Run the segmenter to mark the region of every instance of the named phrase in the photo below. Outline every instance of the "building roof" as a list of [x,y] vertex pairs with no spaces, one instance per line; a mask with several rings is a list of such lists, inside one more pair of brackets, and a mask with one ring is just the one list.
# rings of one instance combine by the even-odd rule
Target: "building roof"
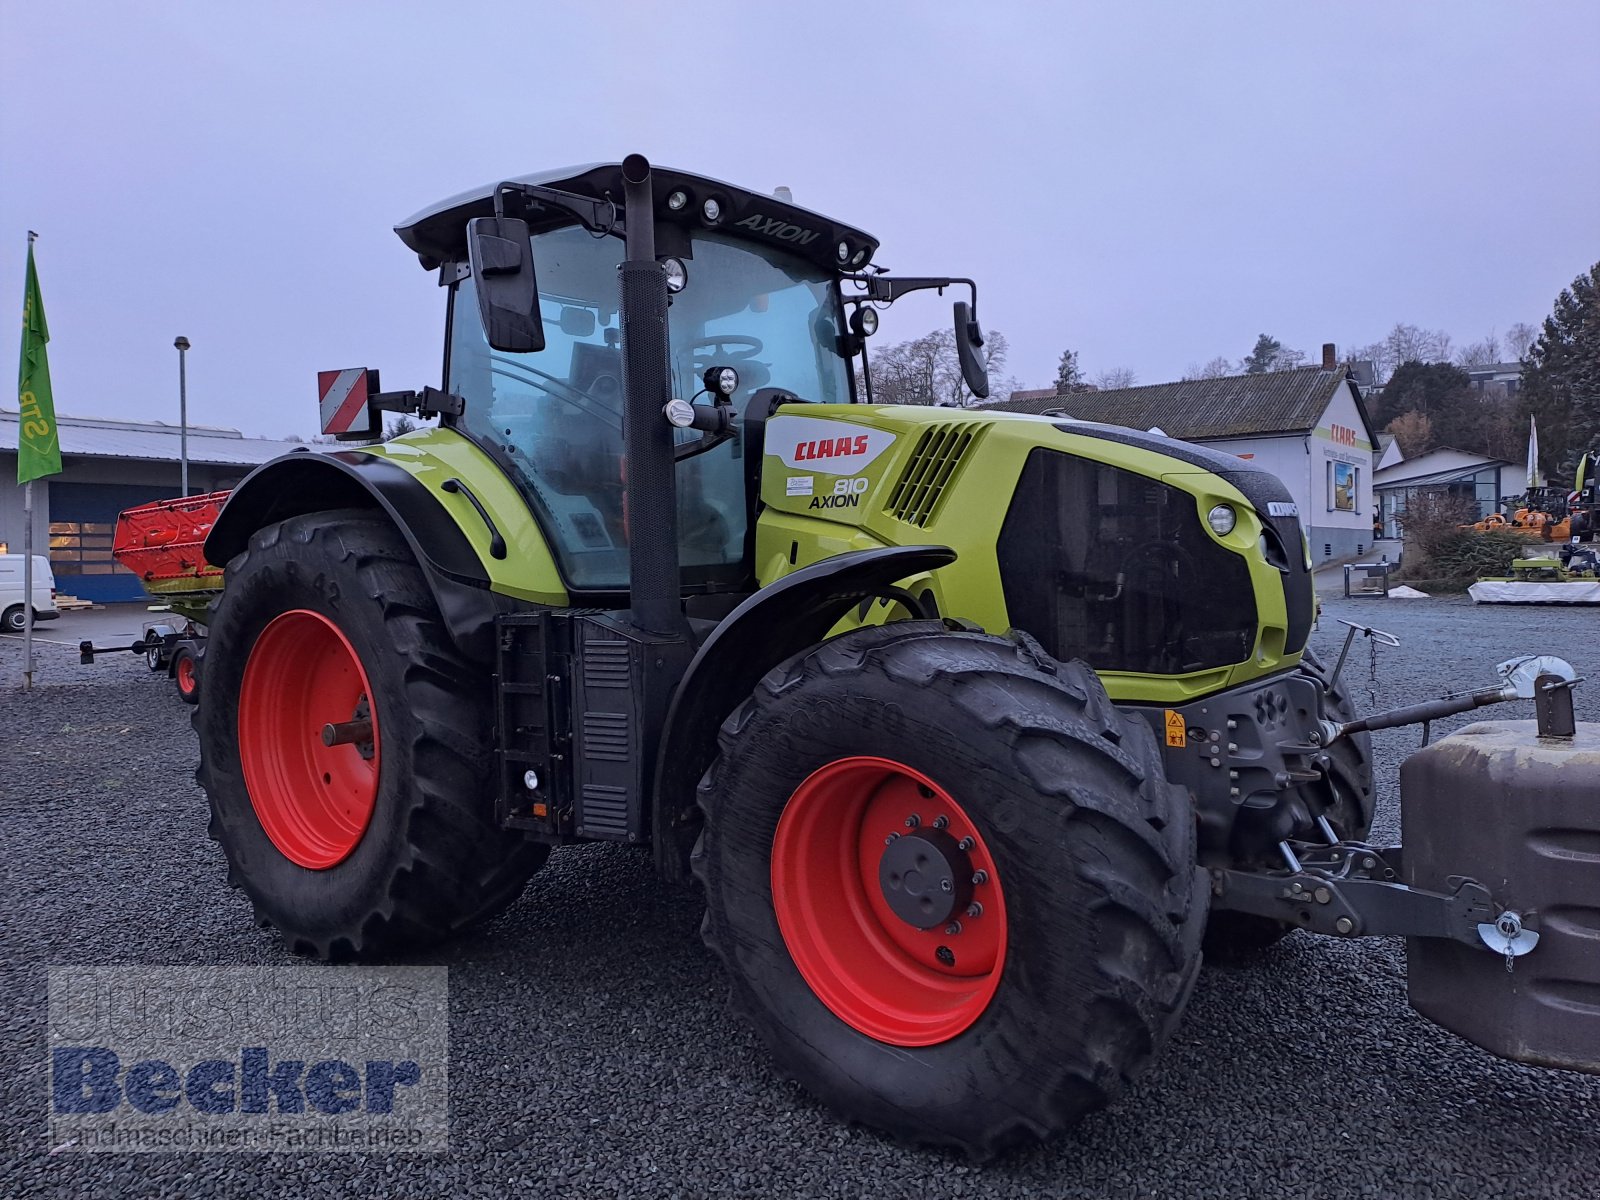
[[[1010,392],[1006,403],[1026,402],[1048,399],[1054,401],[1059,394],[1054,386],[1049,388],[1018,390]],[[997,402],[991,407],[1000,407],[1002,402]]]
[[1420,455],[1379,468],[1373,474],[1373,487],[1378,490],[1434,484],[1458,480],[1490,468],[1518,469],[1518,464],[1441,445]]
[[[1347,369],[1316,366],[1269,373],[1190,380],[1121,389],[1040,396],[1026,393],[983,407],[1034,414],[1058,409],[1076,419],[1142,429],[1159,428],[1169,437],[1194,441],[1310,432],[1314,430],[1337,392],[1349,380]],[[1369,441],[1375,446],[1378,439],[1356,391],[1357,403]]]
[[[180,427],[158,422],[131,422],[56,415],[61,454],[177,463],[180,456]],[[248,437],[235,429],[192,425],[188,426],[187,455],[190,462],[202,464],[254,466],[301,447],[303,443]],[[0,410],[0,453],[18,451],[19,413]]]

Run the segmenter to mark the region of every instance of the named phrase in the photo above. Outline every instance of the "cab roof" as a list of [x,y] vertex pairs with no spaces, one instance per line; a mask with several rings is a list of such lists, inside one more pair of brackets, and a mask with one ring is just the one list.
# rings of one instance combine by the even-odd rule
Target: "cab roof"
[[[658,248],[663,255],[676,252],[673,238],[661,234],[676,227],[685,234],[694,229],[716,229],[724,233],[782,247],[825,268],[836,271],[857,271],[869,264],[879,245],[876,239],[862,231],[783,200],[703,176],[666,167],[653,166],[653,192],[658,224]],[[423,209],[396,226],[396,233],[430,271],[446,261],[462,261],[466,258],[465,227],[470,218],[493,215],[493,198],[501,180],[450,197]],[[621,230],[624,189],[620,163],[599,163],[547,170],[502,181],[555,188],[602,200],[608,196],[617,203],[617,228]],[[528,216],[534,232],[568,223],[569,217],[548,210]],[[714,223],[704,216],[705,201],[715,200],[720,211]],[[681,190],[687,200],[677,211],[668,207],[668,197]],[[839,258],[841,242],[847,247],[843,261]]]

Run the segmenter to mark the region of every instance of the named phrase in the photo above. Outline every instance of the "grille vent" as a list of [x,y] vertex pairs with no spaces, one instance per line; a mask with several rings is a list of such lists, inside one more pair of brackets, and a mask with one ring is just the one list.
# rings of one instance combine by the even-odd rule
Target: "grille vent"
[[627,763],[630,756],[629,721],[627,713],[588,712],[583,717],[583,752],[587,757]]
[[627,642],[619,640],[607,640],[593,639],[585,644],[583,655],[584,682],[590,687],[603,687],[628,688],[631,684],[629,651]]
[[902,521],[918,527],[925,527],[937,513],[944,492],[953,479],[965,455],[989,425],[961,423],[930,427],[924,432],[891,495],[887,507],[889,514]]

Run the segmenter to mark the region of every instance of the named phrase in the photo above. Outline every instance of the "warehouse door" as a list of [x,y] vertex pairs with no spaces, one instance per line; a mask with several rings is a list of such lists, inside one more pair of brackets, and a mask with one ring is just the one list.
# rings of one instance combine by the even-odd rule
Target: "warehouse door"
[[49,514],[49,555],[58,593],[96,602],[138,601],[148,598],[138,578],[113,560],[111,551],[117,516],[124,509],[178,495],[178,489],[138,485],[89,484],[50,482],[48,492]]

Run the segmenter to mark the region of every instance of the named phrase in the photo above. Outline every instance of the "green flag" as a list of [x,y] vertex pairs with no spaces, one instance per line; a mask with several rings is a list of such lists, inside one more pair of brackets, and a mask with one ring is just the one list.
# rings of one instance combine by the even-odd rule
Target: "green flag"
[[19,411],[18,484],[62,471],[57,428],[46,351],[49,335],[34,260],[32,238],[30,233],[26,274],[23,331],[19,371]]

